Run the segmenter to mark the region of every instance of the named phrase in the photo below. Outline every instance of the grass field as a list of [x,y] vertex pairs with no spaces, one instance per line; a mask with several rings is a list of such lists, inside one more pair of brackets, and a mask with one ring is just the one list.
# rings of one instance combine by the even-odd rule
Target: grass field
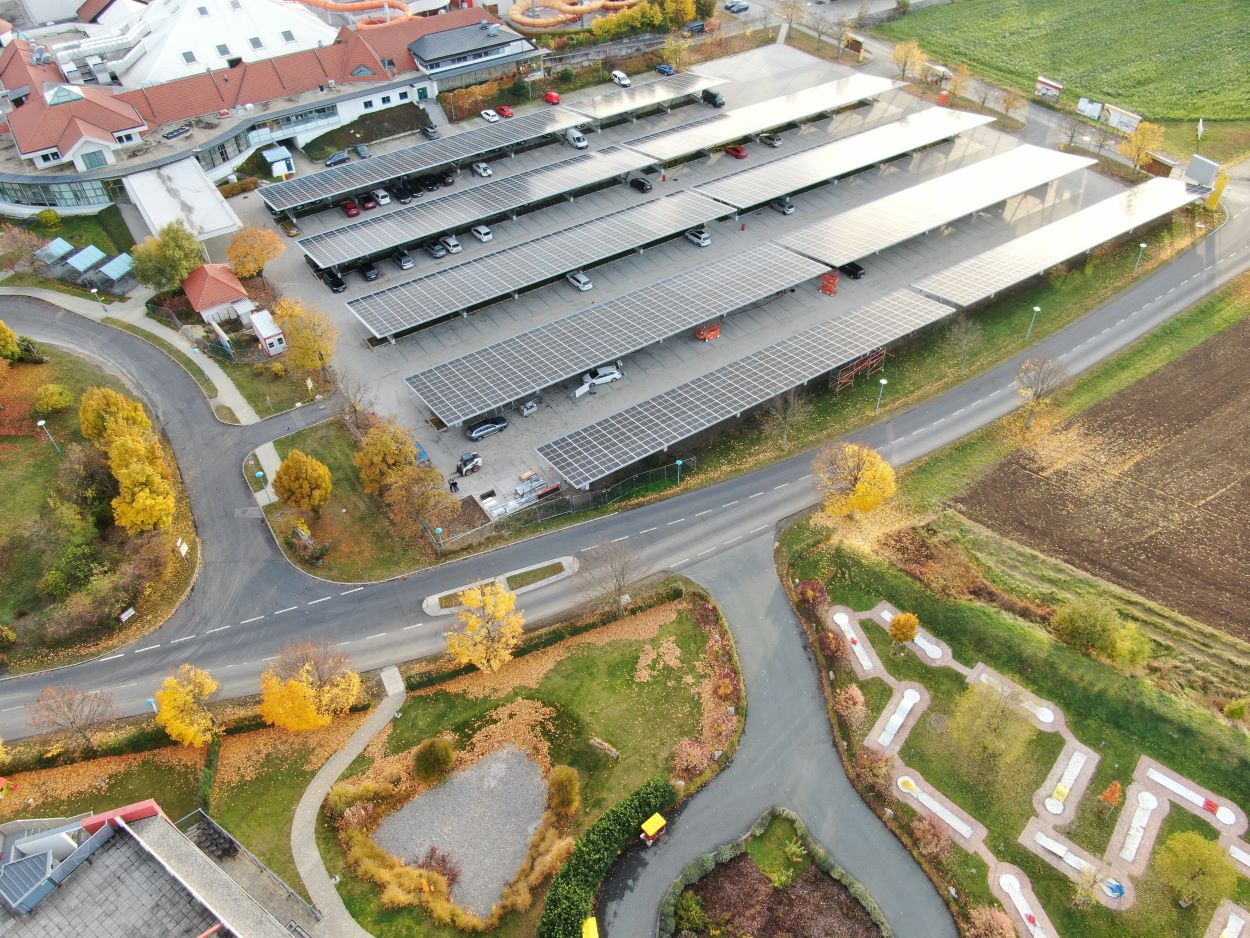
[[1064,101],[1073,102],[1082,95],[1135,111],[1152,120],[1250,119],[1250,77],[1245,51],[1250,45],[1250,20],[1243,0],[1191,0],[1181,5],[1172,0],[1049,0],[965,0],[959,3],[919,10],[881,27],[881,32],[891,40],[916,39],[927,53],[947,63],[966,63],[974,73],[1031,94],[1038,74],[1065,83]]
[[225,361],[214,359],[261,419],[293,409],[297,403],[310,401],[312,397],[303,381],[289,375],[278,378],[267,370],[257,374],[250,363]]

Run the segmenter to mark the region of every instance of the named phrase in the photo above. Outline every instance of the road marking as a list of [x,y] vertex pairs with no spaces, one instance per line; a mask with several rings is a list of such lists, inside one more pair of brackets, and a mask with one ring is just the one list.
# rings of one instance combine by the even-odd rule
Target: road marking
[[688,562],[691,558],[685,558],[676,562],[671,566],[677,566]]
[[581,549],[580,550],[579,552],[586,552],[594,549],[597,545],[592,545]]
[[713,547],[699,553],[695,556],[702,556],[709,553],[713,552],[717,548]]
[[384,633],[379,633],[372,635],[366,637],[366,640],[370,640],[382,637],[389,633],[383,632]]
[[276,660],[278,656],[273,656],[271,657],[263,658],[262,661],[265,662]]
[[159,643],[154,645],[134,650],[133,653],[137,654],[152,650],[161,647]]
[[191,635],[189,636],[181,637],[170,641],[170,644],[174,644],[180,642],[193,639],[196,635]]
[[117,685],[115,689],[124,689],[132,687],[137,686],[137,682],[133,682],[121,685]]
[[695,513],[694,517],[696,518],[706,514],[711,513],[715,510],[710,509]]
[[336,643],[334,647],[340,647],[345,646],[351,643],[350,639],[349,641],[339,642],[341,643]]
[[673,521],[666,523],[666,526],[670,526],[675,524],[684,522],[687,519],[683,518],[680,518]]
[[205,634],[212,634],[224,630],[231,628],[230,624],[209,630],[207,630]]
[[0,710],[0,712],[8,712],[22,708],[19,706],[7,708]]
[[798,481],[804,481],[812,478],[812,474],[808,473],[800,477]]
[[305,605],[311,605],[320,603],[331,599],[333,597],[327,596],[314,601],[310,601]]
[[721,506],[723,509],[731,507],[739,503],[740,500],[735,500]]
[[787,482],[774,486],[773,490],[778,490],[786,487],[791,483]]
[[748,500],[757,497],[765,493],[761,492],[758,492],[754,494],[749,496],[748,495]]
[[245,625],[262,619],[266,616],[263,615],[255,617],[243,621],[238,624]]
[[741,539],[743,535],[739,535],[726,540],[722,545],[727,545]]
[[402,630],[410,630],[414,629],[419,628],[425,625],[425,623],[418,623],[404,627]]
[[752,534],[757,533],[765,530],[770,526],[766,525],[762,525],[752,529],[747,533]]
[[655,527],[650,527],[652,528],[645,529],[639,532],[640,535],[652,532],[658,529]]
[[630,535],[627,535],[610,540],[609,543],[616,543],[624,540],[629,539]]
[[124,656],[124,653],[122,653],[98,659],[102,662],[114,660],[118,659]]
[[341,596],[350,594],[364,589],[363,585],[358,587],[344,591],[339,594]]
[[282,614],[286,612],[296,610],[297,606],[292,607],[288,607],[280,610],[278,610],[274,613],[275,615]]

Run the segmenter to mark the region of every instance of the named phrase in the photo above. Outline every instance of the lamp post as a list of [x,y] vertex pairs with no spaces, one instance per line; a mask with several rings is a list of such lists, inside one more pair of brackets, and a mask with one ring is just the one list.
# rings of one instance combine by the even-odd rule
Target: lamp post
[[1027,330],[1025,339],[1026,343],[1030,340],[1032,331],[1033,331],[1037,318],[1041,310],[1039,306],[1034,306],[1031,320]]
[[60,453],[60,448],[51,433],[46,424],[46,420],[41,419],[38,420],[36,425],[44,431],[48,439],[53,445],[56,452]]
[[107,316],[108,311],[98,290],[96,287],[91,287],[90,292],[99,304],[103,315]]
[[685,460],[679,459],[676,460],[677,474],[677,484],[680,485],[681,477],[681,469]]
[[874,413],[878,412],[881,406],[885,389],[888,383],[887,378],[881,378],[880,383],[879,392]]
[[434,530],[436,548],[441,557],[444,549],[443,537],[442,539],[443,531],[443,527],[436,527]]
[[1139,244],[1139,254],[1134,267],[1133,275],[1135,276],[1139,269],[1144,256],[1144,252],[1148,245],[1144,242]]

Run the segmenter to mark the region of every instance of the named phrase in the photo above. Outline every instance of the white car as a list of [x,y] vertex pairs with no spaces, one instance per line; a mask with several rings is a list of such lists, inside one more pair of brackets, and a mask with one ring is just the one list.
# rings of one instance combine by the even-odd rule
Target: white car
[[565,275],[566,280],[580,292],[585,292],[591,290],[593,286],[591,279],[582,271],[572,271]]
[[379,206],[390,204],[392,200],[389,193],[384,189],[380,188],[372,191],[372,195]]
[[449,233],[440,237],[439,241],[445,248],[449,254],[454,254],[462,252],[462,246],[454,234]]
[[485,225],[477,225],[472,228],[470,232],[473,237],[482,243],[492,242],[493,238],[493,234],[490,228]]
[[588,385],[596,385],[614,382],[623,378],[623,372],[619,365],[605,365],[591,370],[582,376],[582,383]]
[[686,239],[697,246],[702,247],[710,246],[711,242],[710,236],[705,228],[698,228],[687,231],[685,234]]
[[471,165],[471,169],[474,174],[480,177],[487,178],[493,175],[491,167],[486,162],[475,162]]
[[610,76],[612,81],[613,82],[620,87],[627,88],[631,86],[631,80],[623,71],[617,70],[612,71]]
[[485,120],[490,123],[498,122],[500,119],[499,115],[493,109],[487,109],[480,112],[481,117]]

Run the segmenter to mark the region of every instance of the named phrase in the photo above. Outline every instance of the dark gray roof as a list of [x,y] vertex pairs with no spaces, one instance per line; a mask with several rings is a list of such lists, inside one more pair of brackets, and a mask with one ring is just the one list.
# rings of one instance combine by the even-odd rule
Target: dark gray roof
[[51,867],[51,856],[47,853],[41,853],[7,863],[0,872],[0,894],[6,903],[14,906],[35,887],[46,879]]
[[479,26],[467,26],[433,33],[422,37],[408,46],[415,58],[423,62],[430,62],[465,53],[503,47],[522,37],[514,31],[504,26],[499,27],[495,35],[491,35],[490,29],[483,29]]

